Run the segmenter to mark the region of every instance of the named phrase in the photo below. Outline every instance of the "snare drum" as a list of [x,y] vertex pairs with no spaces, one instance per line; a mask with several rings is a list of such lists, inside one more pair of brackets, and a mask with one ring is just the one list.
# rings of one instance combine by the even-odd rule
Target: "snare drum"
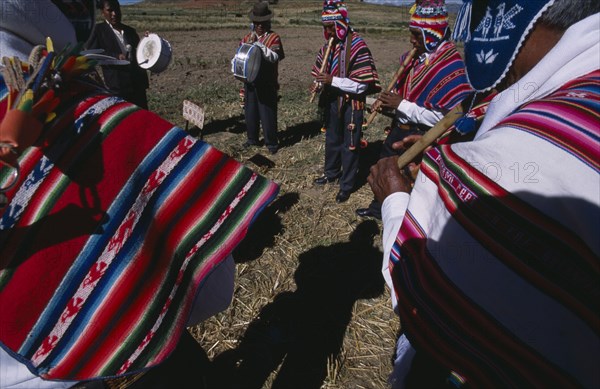
[[251,44],[244,43],[239,48],[233,60],[233,65],[232,70],[236,79],[241,81],[251,83],[256,79],[260,67],[262,54],[260,48]]
[[150,34],[145,37],[139,42],[136,53],[136,58],[138,63],[141,68],[149,70],[155,73],[159,73],[165,70],[171,61],[172,53],[172,49],[170,43],[156,34]]

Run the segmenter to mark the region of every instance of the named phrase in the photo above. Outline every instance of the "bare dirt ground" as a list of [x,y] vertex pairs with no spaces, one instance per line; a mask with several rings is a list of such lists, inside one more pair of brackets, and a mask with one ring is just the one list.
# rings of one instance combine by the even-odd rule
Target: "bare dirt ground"
[[[358,186],[347,203],[335,204],[336,184],[317,188],[311,181],[322,173],[324,140],[316,120],[316,103],[309,104],[310,69],[317,51],[324,40],[320,26],[273,26],[274,30],[281,35],[286,55],[280,66],[281,98],[279,112],[279,133],[282,149],[272,157],[264,147],[247,150],[240,147],[245,140],[245,129],[237,92],[243,84],[232,77],[229,64],[241,37],[248,31],[246,14],[236,20],[240,27],[193,31],[161,31],[160,35],[171,42],[174,54],[173,61],[167,71],[151,77],[150,108],[181,126],[185,126],[181,113],[181,100],[190,99],[203,104],[206,110],[206,121],[202,135],[205,140],[280,184],[281,194],[256,222],[248,237],[236,251],[237,272],[234,299],[230,309],[189,330],[209,357],[209,382],[212,387],[287,388],[386,388],[396,334],[401,324],[390,308],[389,293],[381,276],[381,222],[355,217],[354,209],[368,205],[372,196],[366,180],[369,166],[376,160],[383,137],[382,129],[389,119],[379,117],[365,135],[370,146],[363,150]],[[384,88],[397,68],[400,54],[409,49],[407,31],[402,34],[362,33],[373,54]]]
[[[241,28],[192,31],[167,31],[159,33],[171,43],[174,49],[173,62],[168,70],[160,74],[151,76],[150,96],[163,93],[184,95],[189,88],[200,88],[220,83],[229,90],[220,90],[221,94],[236,92],[243,84],[233,78],[230,68],[230,62],[241,39],[249,30],[246,26],[247,22],[244,17]],[[299,91],[306,92],[312,80],[309,73],[317,51],[324,40],[321,28],[311,27],[282,26],[273,28],[282,38],[286,56],[280,64],[279,77],[282,98],[286,98],[291,92],[296,98]],[[408,36],[393,36],[378,34],[362,34],[374,56],[383,86],[387,85],[392,74],[397,68],[399,55],[409,49]],[[206,120],[211,121],[228,112],[213,106],[210,101],[204,101],[209,114]],[[308,101],[299,100],[297,104],[304,107],[308,105]],[[216,96],[214,100],[219,100],[221,96]],[[285,130],[280,123],[280,131]],[[160,111],[161,106],[154,107]],[[165,112],[167,116],[173,112]],[[284,115],[279,115],[285,119]]]

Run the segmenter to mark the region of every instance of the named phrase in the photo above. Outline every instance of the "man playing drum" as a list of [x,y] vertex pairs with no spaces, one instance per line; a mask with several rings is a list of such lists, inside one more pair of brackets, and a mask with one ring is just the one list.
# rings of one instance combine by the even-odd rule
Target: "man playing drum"
[[[392,91],[383,91],[374,105],[392,111],[393,119],[380,154],[380,158],[389,157],[403,152],[393,148],[393,144],[412,134],[422,134],[434,125],[449,111],[461,102],[471,90],[465,75],[464,64],[454,44],[449,40],[448,13],[443,0],[419,0],[411,12],[410,25],[410,41],[413,46],[413,51],[404,53],[399,62],[406,65],[398,77]],[[368,208],[360,208],[355,211],[357,215],[363,217],[375,217],[381,220],[381,205],[377,200],[373,200]]]
[[380,91],[378,74],[370,51],[365,41],[350,27],[347,9],[344,3],[338,0],[326,0],[323,7],[322,18],[325,38],[331,42],[330,50],[323,46],[318,54],[316,62],[311,71],[316,81],[311,88],[314,93],[320,85],[324,85],[319,101],[319,106],[325,110],[326,135],[324,175],[314,180],[319,186],[340,179],[340,189],[336,197],[338,203],[347,201],[354,187],[357,174],[363,118],[366,95]]
[[105,83],[111,91],[129,101],[143,108],[148,109],[146,90],[149,86],[148,76],[145,70],[139,67],[136,56],[136,52],[140,39],[135,29],[122,23],[122,15],[119,0],[99,0],[97,4],[105,20],[96,24],[88,45],[92,49],[97,48],[104,49],[104,54],[111,56],[118,59],[131,61],[129,65],[102,65],[102,70]]
[[242,39],[241,44],[254,44],[260,48],[262,58],[256,79],[251,82],[244,82],[244,104],[247,133],[247,140],[244,147],[259,145],[259,129],[262,124],[265,145],[272,155],[278,152],[277,125],[278,93],[279,88],[278,79],[278,64],[285,56],[280,36],[271,30],[271,20],[274,14],[268,7],[268,2],[257,2],[249,13],[249,17],[253,25],[253,30]]

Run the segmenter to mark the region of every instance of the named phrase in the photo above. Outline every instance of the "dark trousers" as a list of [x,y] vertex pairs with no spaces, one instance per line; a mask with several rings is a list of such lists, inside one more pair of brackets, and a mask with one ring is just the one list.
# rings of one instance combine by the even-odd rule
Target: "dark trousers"
[[[324,174],[330,178],[340,178],[340,190],[351,192],[354,187],[358,170],[359,160],[360,142],[363,119],[363,111],[359,110],[353,111],[350,104],[344,104],[341,109],[341,115],[338,116],[338,101],[334,100],[329,105],[327,121]],[[349,123],[354,123],[355,127],[353,131],[348,130]],[[355,146],[354,150],[350,149],[351,144]]]
[[249,144],[258,144],[259,138],[259,129],[262,124],[265,145],[270,149],[277,149],[278,145],[277,134],[277,90],[274,86],[264,85],[257,85],[245,83],[245,118],[247,130],[247,136]]
[[[409,129],[401,129],[398,125],[394,125],[384,141],[379,157],[381,159],[396,155],[401,155],[403,151],[394,150],[392,147],[393,143],[400,141],[410,135],[421,134],[421,135],[425,133],[425,131],[420,130],[417,126],[411,125]],[[370,212],[377,218],[381,219],[381,210],[382,204],[375,199],[370,203],[369,208]]]

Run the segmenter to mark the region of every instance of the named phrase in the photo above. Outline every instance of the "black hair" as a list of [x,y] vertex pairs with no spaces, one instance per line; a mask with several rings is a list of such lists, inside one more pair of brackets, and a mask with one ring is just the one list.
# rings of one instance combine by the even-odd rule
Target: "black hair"
[[112,6],[120,6],[120,4],[118,0],[96,0],[96,8],[100,10],[102,10],[103,9],[105,4],[107,3]]
[[556,0],[544,13],[538,21],[549,27],[564,31],[574,24],[587,17],[600,12],[600,1],[596,0]]

